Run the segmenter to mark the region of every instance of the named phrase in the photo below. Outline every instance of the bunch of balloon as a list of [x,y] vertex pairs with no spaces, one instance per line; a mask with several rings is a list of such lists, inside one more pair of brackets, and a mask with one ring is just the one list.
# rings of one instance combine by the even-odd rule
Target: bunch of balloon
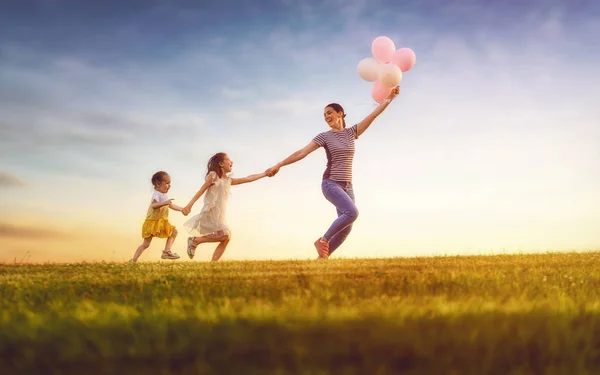
[[359,76],[367,82],[375,82],[372,88],[372,97],[377,103],[381,103],[389,94],[393,88],[399,85],[402,79],[403,73],[409,71],[414,65],[416,61],[416,54],[409,48],[401,48],[397,50],[393,41],[389,38],[385,36],[379,36],[373,42],[371,48],[373,57],[366,58],[360,61],[357,68]]

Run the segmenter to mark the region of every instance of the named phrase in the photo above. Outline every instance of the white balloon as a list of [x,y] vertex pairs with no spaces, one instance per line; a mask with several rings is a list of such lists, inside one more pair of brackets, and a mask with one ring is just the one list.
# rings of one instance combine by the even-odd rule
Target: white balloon
[[378,80],[380,72],[380,64],[373,58],[365,58],[359,62],[357,69],[359,76],[363,79],[369,82],[374,82]]
[[385,87],[392,88],[396,86],[401,82],[402,78],[402,71],[397,65],[393,64],[384,64],[379,67],[380,72],[378,81]]

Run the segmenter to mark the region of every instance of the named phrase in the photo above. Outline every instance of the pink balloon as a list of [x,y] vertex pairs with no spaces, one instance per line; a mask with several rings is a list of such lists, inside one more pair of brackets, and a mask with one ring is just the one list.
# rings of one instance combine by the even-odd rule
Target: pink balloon
[[414,52],[409,48],[401,48],[394,52],[391,58],[391,63],[395,64],[400,68],[403,73],[411,69],[414,65],[416,61],[416,56]]
[[396,49],[393,41],[389,38],[385,36],[379,36],[373,41],[372,46],[372,52],[375,59],[380,63],[386,63],[390,62],[394,53]]
[[377,103],[381,103],[383,100],[387,98],[393,88],[386,87],[382,85],[378,80],[373,86],[372,89],[372,97]]

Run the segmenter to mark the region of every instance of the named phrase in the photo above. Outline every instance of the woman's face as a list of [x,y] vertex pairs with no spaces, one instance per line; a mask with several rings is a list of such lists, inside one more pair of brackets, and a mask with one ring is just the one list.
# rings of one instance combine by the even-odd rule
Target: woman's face
[[331,107],[326,107],[324,111],[324,118],[326,122],[330,127],[334,128],[338,124],[342,122],[343,118],[343,112],[337,112]]

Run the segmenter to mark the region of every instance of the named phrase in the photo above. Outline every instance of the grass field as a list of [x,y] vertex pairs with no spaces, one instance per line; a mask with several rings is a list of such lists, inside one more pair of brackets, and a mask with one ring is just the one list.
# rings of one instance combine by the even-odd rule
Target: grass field
[[15,265],[0,263],[0,374],[9,374],[347,374],[600,374],[600,252],[531,255],[358,260],[193,263],[173,262],[126,264]]

